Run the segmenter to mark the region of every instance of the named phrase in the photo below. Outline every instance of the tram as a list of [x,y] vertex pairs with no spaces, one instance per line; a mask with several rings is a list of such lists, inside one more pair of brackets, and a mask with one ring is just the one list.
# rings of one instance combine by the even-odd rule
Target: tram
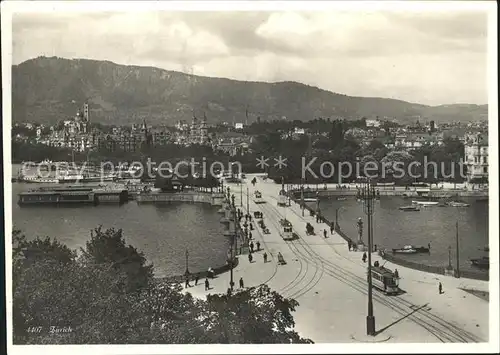
[[259,191],[255,191],[254,196],[254,201],[256,204],[260,204],[265,203],[265,201],[262,197],[262,193]]
[[373,287],[377,288],[382,291],[386,294],[399,294],[399,277],[395,275],[393,271],[382,266],[377,266],[379,267],[371,266],[372,283]]
[[294,236],[293,235],[293,229],[292,225],[289,221],[285,219],[281,219],[280,222],[281,228],[280,233],[281,237],[285,240],[293,240]]
[[278,203],[277,201],[278,206],[285,207],[288,205],[288,198],[287,198],[285,190],[281,190],[279,193],[278,198]]

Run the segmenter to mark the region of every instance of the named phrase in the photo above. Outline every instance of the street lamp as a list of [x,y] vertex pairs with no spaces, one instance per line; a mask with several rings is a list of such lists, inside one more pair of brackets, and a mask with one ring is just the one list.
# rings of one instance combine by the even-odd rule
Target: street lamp
[[375,197],[375,190],[369,179],[366,184],[362,189],[361,193],[361,197],[363,201],[363,212],[367,215],[368,219],[368,314],[366,318],[367,326],[367,334],[375,337],[375,318],[373,314],[372,288],[371,259],[372,246],[373,230],[373,218]]
[[233,265],[234,255],[236,236],[236,211],[237,210],[233,209],[234,219],[234,233],[232,237],[231,247],[230,262],[230,288],[232,292],[234,286],[233,275]]
[[185,274],[186,276],[189,275],[188,262],[188,257],[189,255],[187,247],[185,252],[186,264],[186,269]]
[[249,206],[249,188],[247,185],[247,196],[246,203],[247,215],[250,215]]
[[240,207],[243,207],[242,190],[242,181],[240,181]]

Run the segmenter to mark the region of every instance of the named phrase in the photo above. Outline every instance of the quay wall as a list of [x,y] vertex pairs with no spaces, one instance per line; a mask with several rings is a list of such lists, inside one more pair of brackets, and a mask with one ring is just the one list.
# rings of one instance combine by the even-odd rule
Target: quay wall
[[180,192],[164,193],[160,192],[154,193],[141,193],[136,196],[137,203],[162,203],[177,202],[200,203],[206,203],[210,204],[214,206],[222,206],[224,195],[221,193],[215,193],[192,191],[188,191],[186,192]]
[[[445,266],[433,266],[415,262],[406,260],[386,252],[383,249],[377,252],[385,260],[387,260],[395,264],[417,270],[436,274],[445,275],[449,272]],[[489,281],[489,273],[483,272],[477,272],[470,270],[460,270],[460,277],[485,281]],[[355,239],[350,238],[340,227],[339,225],[329,221],[322,216],[323,221],[329,226],[333,226],[335,231],[347,242],[355,242]],[[311,212],[315,213],[314,208],[306,205],[305,209]],[[293,201],[300,204],[300,200],[295,198],[294,197]],[[452,270],[453,273],[456,270]]]
[[[183,274],[184,275],[175,275],[166,277],[156,278],[157,282],[176,283],[184,283],[187,277]],[[206,269],[205,271],[201,271],[190,273],[188,277],[189,281],[194,281],[197,275],[199,277],[200,283],[203,283],[205,278],[208,277],[208,272]],[[231,264],[227,261],[226,264],[213,268],[215,275],[219,275],[231,270]],[[232,264],[233,270],[238,264],[238,258],[234,258],[233,265]]]
[[[391,189],[380,187],[382,188],[376,188],[379,192],[381,196],[398,196],[417,197],[421,196],[441,198],[464,197],[488,198],[488,191],[480,190],[441,190],[439,189],[427,191],[421,191],[398,189]],[[332,189],[304,190],[304,198],[313,198],[317,196],[321,197],[344,196],[356,196],[357,191],[354,187],[349,189]],[[292,190],[291,192],[295,198],[300,198],[300,190]]]

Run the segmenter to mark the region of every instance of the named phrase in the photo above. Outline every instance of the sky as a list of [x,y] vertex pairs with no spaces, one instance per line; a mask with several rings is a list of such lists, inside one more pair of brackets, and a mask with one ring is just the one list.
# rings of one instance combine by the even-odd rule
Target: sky
[[51,56],[108,60],[120,64],[151,66],[201,75],[251,81],[295,81],[352,96],[395,98],[411,102],[432,105],[460,103],[487,104],[487,13],[483,11],[445,11],[409,12],[381,10],[367,11],[330,10],[326,11],[286,11],[278,12],[267,11],[209,12],[152,11],[75,13],[68,12],[30,13],[14,13],[12,19],[13,65],[40,56]]

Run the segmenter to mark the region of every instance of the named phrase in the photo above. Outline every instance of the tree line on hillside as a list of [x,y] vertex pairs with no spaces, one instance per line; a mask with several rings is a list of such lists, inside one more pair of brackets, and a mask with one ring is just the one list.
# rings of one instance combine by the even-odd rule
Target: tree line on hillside
[[[62,243],[49,237],[29,240],[18,230],[13,230],[13,344],[153,344],[216,343],[311,343],[311,340],[302,338],[293,330],[294,324],[293,313],[298,305],[295,300],[285,298],[265,285],[235,291],[231,297],[226,294],[213,294],[204,299],[195,299],[188,293],[182,293],[179,285],[163,283],[153,277],[154,268],[137,248],[126,244],[122,231],[98,227],[91,232],[91,237],[79,251],[72,250]],[[48,326],[69,327],[72,331],[50,334]],[[35,332],[42,325],[43,331]]]

